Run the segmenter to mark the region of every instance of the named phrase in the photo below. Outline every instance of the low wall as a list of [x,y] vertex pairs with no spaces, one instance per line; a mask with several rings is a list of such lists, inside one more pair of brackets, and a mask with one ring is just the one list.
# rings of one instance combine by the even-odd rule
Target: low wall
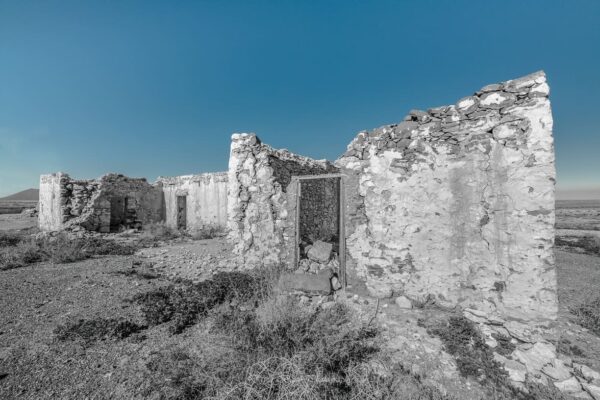
[[166,178],[160,177],[157,182],[162,185],[165,205],[165,222],[168,227],[177,228],[177,196],[186,196],[187,216],[187,229],[192,230],[200,229],[208,225],[226,228],[227,224],[227,202],[228,176],[227,172],[217,172]]
[[336,162],[346,176],[346,233],[348,273],[365,282],[372,293],[379,296],[404,295],[414,300],[423,301],[432,295],[438,303],[471,307],[523,319],[556,317],[557,297],[553,250],[554,232],[554,191],[555,177],[551,111],[545,74],[537,73],[520,79],[487,86],[454,105],[422,111],[412,111],[403,122],[360,133],[348,147],[348,151]]

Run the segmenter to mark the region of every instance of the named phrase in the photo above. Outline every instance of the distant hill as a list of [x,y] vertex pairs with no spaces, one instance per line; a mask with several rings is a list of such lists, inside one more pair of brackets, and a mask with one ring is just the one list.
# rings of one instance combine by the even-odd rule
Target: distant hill
[[0,201],[39,201],[39,189],[32,188],[4,197],[0,198]]
[[596,188],[576,189],[563,190],[559,189],[556,192],[556,200],[600,200],[600,187]]

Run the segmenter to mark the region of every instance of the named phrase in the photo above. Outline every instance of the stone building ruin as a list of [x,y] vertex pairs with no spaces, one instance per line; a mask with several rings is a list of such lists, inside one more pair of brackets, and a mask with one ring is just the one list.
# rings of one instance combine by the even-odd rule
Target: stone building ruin
[[[357,134],[337,161],[315,160],[265,145],[255,134],[233,134],[228,172],[160,179],[154,184],[113,174],[94,181],[72,181],[66,174],[42,175],[40,186],[40,227],[44,230],[66,229],[75,226],[108,233],[118,224],[136,228],[150,221],[163,221],[171,227],[196,228],[210,223],[226,225],[239,264],[247,268],[281,264],[299,276],[334,276],[340,285],[360,282],[376,297],[405,296],[415,302],[434,301],[443,305],[477,309],[486,313],[523,321],[554,319],[558,311],[553,250],[554,238],[554,155],[549,88],[543,71],[525,77],[485,87],[452,105],[411,112],[401,122]],[[124,216],[113,217],[114,211]]]

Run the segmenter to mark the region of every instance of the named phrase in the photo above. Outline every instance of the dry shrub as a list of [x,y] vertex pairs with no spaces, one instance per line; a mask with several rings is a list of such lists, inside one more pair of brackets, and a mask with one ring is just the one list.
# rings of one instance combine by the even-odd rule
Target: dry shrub
[[575,315],[580,325],[590,330],[600,337],[600,294],[590,298],[584,302],[570,308],[570,312]]
[[0,231],[0,247],[4,247],[15,246],[24,239],[24,235],[22,232],[16,231]]
[[245,372],[245,379],[232,386],[220,390],[215,398],[222,399],[254,399],[293,400],[297,399],[304,400],[320,399],[320,389],[330,384],[330,380],[317,370],[313,373],[307,373],[303,367],[302,360],[295,356],[290,357],[272,357],[261,360],[251,365]]
[[217,273],[212,279],[195,284],[187,283],[181,286],[167,286],[135,296],[133,300],[138,304],[148,324],[155,325],[173,321],[171,328],[172,333],[180,333],[186,328],[194,324],[199,320],[207,316],[209,311],[222,303],[235,299],[239,302],[246,302],[260,297],[263,292],[262,287],[265,283],[260,275],[254,275],[236,272],[224,273]]
[[150,223],[143,226],[137,242],[138,247],[152,247],[158,245],[158,242],[171,240],[180,237],[181,233],[176,229],[172,228],[161,222],[156,223]]
[[556,237],[555,242],[555,246],[561,246],[569,248],[575,248],[588,254],[596,255],[600,255],[600,236],[594,235],[586,235],[584,236],[576,236]]
[[399,399],[414,400],[452,400],[452,397],[441,392],[436,388],[423,383],[422,378],[418,375],[414,375],[400,364],[395,363],[391,360],[385,358],[376,362],[358,364],[348,369],[346,380],[347,385],[350,387],[350,395],[346,398],[351,399],[360,400],[364,399],[371,400]]
[[47,260],[49,256],[41,246],[36,241],[30,240],[20,242],[14,246],[2,248],[0,248],[0,270],[5,270],[23,267],[38,262]]
[[379,355],[376,343],[380,340],[377,330],[356,322],[348,308],[339,304],[326,308],[300,305],[292,297],[267,298],[256,307],[249,309],[225,303],[213,309],[209,332],[204,334],[201,349],[192,354],[177,348],[156,354],[147,367],[158,384],[142,394],[149,397],[153,395],[168,399],[213,399],[217,400],[250,399],[262,400],[321,399],[399,399],[450,400],[437,390],[426,385],[418,378],[389,359],[373,362]]
[[494,399],[503,400],[515,399],[522,400],[568,400],[561,392],[553,386],[549,387],[539,383],[530,381],[526,382],[527,392],[523,391],[512,386],[507,373],[499,362],[494,360],[493,352],[486,344],[483,336],[473,322],[461,315],[449,316],[448,320],[428,325],[423,320],[419,321],[421,325],[426,326],[429,333],[438,336],[442,341],[447,352],[455,357],[459,371],[464,377],[473,377],[483,384]]
[[71,322],[57,327],[54,332],[60,341],[75,340],[82,340],[87,343],[110,338],[123,339],[146,328],[147,327],[125,319],[114,319],[96,318],[98,319],[87,320],[81,319],[75,322]]
[[[315,379],[320,382],[315,388],[321,398],[335,398],[349,394],[350,388],[346,381],[346,373],[349,368],[370,359],[379,350],[375,340],[379,332],[373,327],[358,325],[353,322],[348,308],[338,303],[327,309],[318,308],[314,309],[302,306],[290,297],[284,296],[266,301],[256,309],[243,311],[236,307],[222,307],[215,317],[214,328],[218,333],[227,334],[231,344],[241,356],[244,363],[237,366],[245,377],[234,386],[236,396],[259,393],[246,398],[270,398],[274,399],[289,398],[282,394],[291,390],[289,385],[296,385],[293,391],[308,396],[301,383],[314,383]],[[297,367],[302,373],[296,376],[311,375],[308,379],[294,383],[289,380],[287,373]],[[246,368],[247,360],[255,360],[250,368]],[[292,360],[296,367],[291,368],[286,360]],[[269,382],[269,385],[258,385],[262,382]]]
[[145,270],[141,270],[133,268],[129,268],[129,269],[114,271],[113,274],[142,279],[149,280],[157,279],[161,276],[159,274],[153,271]]
[[115,241],[90,237],[74,238],[65,233],[62,233],[54,237],[48,236],[40,238],[22,238],[16,245],[7,247],[0,247],[0,270],[4,270],[22,267],[38,262],[45,261],[50,261],[54,263],[68,263],[83,260],[98,255],[130,255],[134,253],[136,249],[134,246],[119,243]]
[[216,238],[222,237],[226,235],[226,231],[223,227],[218,225],[209,224],[197,229],[191,230],[188,232],[189,236],[195,240],[211,239]]

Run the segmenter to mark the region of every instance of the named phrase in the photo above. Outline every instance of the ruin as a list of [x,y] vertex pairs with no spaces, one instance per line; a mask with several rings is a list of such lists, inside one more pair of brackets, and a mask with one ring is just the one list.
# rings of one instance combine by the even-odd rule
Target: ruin
[[549,88],[543,71],[525,77],[485,87],[453,105],[411,112],[402,122],[359,133],[337,161],[315,160],[265,145],[255,134],[233,134],[228,172],[159,179],[155,184],[111,174],[94,181],[73,181],[64,174],[42,175],[40,185],[40,227],[44,230],[79,228],[107,232],[122,228],[137,228],[150,221],[163,221],[174,228],[189,229],[211,224],[226,225],[240,266],[247,268],[281,264],[298,275],[323,276],[341,286],[357,281],[364,285],[374,297],[404,296],[414,302],[434,301],[440,305],[466,307],[490,314],[522,321],[555,319],[558,310],[553,252],[554,236],[554,155]]

